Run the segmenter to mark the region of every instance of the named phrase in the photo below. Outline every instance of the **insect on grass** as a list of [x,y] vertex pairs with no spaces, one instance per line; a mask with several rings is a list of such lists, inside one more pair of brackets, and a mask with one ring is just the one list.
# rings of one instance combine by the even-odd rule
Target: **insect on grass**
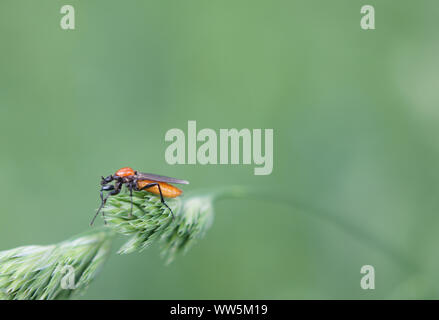
[[[101,187],[100,192],[101,204],[94,217],[91,222],[92,226],[99,213],[104,207],[109,197],[120,193],[124,184],[130,192],[131,204],[130,216],[131,216],[133,207],[132,194],[133,191],[140,191],[144,190],[160,196],[161,203],[169,209],[173,218],[175,218],[171,208],[165,202],[164,198],[175,198],[182,194],[183,191],[171,184],[189,184],[189,181],[164,176],[148,173],[138,172],[129,167],[125,167],[118,170],[114,175],[110,175],[106,177],[101,177]],[[105,191],[109,192],[105,197],[104,194]],[[103,210],[102,214],[105,218]],[[109,184],[114,181],[114,184]]]

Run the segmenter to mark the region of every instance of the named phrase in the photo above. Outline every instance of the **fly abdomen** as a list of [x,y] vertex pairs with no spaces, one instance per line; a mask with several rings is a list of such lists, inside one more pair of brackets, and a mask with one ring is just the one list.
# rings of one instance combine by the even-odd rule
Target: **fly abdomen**
[[161,182],[149,180],[140,180],[138,181],[137,182],[137,186],[139,190],[143,190],[142,189],[157,195],[160,195],[159,187],[156,185],[152,186],[148,188],[144,189],[143,188],[149,184],[154,183],[159,184],[163,196],[169,198],[173,198],[177,197],[182,194],[182,190],[174,186],[164,182]]

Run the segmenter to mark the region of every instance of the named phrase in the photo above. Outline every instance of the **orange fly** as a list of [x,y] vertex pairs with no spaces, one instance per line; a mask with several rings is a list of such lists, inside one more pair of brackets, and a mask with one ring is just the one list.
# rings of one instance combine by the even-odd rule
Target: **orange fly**
[[[125,167],[118,170],[114,175],[110,175],[101,179],[101,188],[100,192],[101,204],[91,223],[92,226],[96,218],[99,213],[105,205],[108,197],[119,194],[124,184],[127,187],[130,193],[131,201],[131,210],[130,214],[131,216],[133,206],[132,197],[132,191],[138,191],[145,190],[154,194],[160,195],[161,202],[170,210],[173,218],[174,218],[173,212],[163,199],[166,198],[175,198],[182,194],[183,191],[171,184],[189,184],[189,181],[153,174],[140,172],[136,171],[129,167]],[[103,191],[108,191],[109,193],[104,197]],[[115,181],[114,185],[109,183]]]

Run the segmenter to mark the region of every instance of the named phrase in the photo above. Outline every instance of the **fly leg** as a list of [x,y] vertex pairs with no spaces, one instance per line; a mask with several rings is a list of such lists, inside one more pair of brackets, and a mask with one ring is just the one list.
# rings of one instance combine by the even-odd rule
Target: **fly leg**
[[[109,196],[116,195],[120,193],[122,184],[118,183],[117,182],[115,186],[111,185],[103,185],[100,191],[101,204],[90,224],[92,226],[94,222],[99,213],[104,207]],[[103,192],[104,191],[111,191],[105,196],[107,197],[104,197]],[[104,223],[106,224],[104,212],[102,210],[102,214],[104,218]]]
[[129,215],[130,219],[132,217],[133,207],[133,190],[137,184],[137,180],[133,180],[135,181],[129,183],[128,186],[130,194],[131,207]]
[[163,196],[160,185],[159,183],[150,183],[139,189],[142,190],[148,189],[155,186],[157,186],[158,187],[161,200],[161,203],[167,207],[170,211],[172,216],[172,219],[175,219],[175,217],[172,210],[166,203]]

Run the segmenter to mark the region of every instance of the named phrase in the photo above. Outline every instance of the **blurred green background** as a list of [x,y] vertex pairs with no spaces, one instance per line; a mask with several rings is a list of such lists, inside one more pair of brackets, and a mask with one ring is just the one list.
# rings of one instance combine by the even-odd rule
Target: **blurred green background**
[[[300,211],[282,203],[251,199],[227,200],[217,203],[215,221],[204,239],[169,266],[165,266],[156,246],[142,253],[123,256],[113,255],[83,299],[291,299],[314,298],[324,299],[439,298],[438,213],[438,182],[439,80],[438,3],[431,1],[318,0],[312,1],[199,0],[171,1],[2,0],[0,6],[0,171],[0,250],[31,244],[50,244],[87,230],[98,201],[99,177],[124,166],[191,180],[185,191],[231,185],[257,185],[299,200],[318,210]],[[270,176],[253,176],[253,166],[169,165],[164,160],[166,130],[176,128],[186,129],[188,120],[196,120],[198,128],[274,128],[274,170]],[[375,5],[377,30],[365,31],[360,28],[360,7],[365,4]],[[76,31],[60,30],[60,8],[67,3],[76,9]],[[360,289],[360,267],[367,264],[375,266],[375,290]]]

